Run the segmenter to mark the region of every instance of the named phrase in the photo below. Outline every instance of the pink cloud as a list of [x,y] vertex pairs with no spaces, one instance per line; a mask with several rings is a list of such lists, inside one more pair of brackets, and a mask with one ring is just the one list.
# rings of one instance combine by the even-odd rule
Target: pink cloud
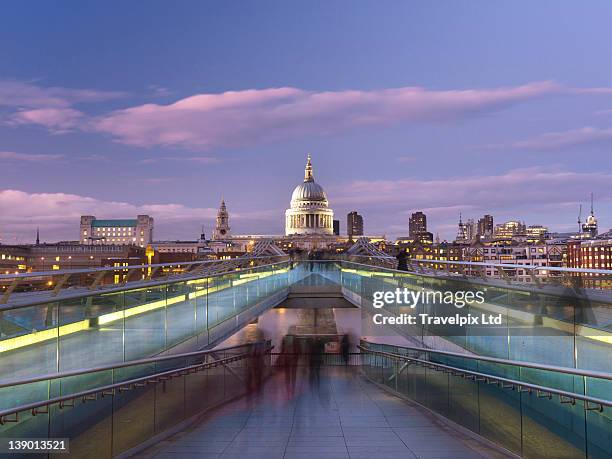
[[530,138],[509,143],[484,146],[478,148],[510,148],[530,150],[559,150],[579,146],[594,144],[608,144],[612,143],[612,128],[600,128],[588,126],[580,128],[563,131],[546,133]]
[[87,89],[72,89],[60,87],[45,87],[37,85],[31,82],[23,82],[12,80],[0,80],[0,106],[21,107],[33,108],[52,107],[58,108],[65,107],[78,103],[96,102],[123,97],[126,93],[115,91],[102,91]]
[[4,242],[8,243],[15,235],[22,237],[24,231],[32,233],[38,225],[46,234],[47,240],[62,239],[76,239],[78,235],[78,223],[81,215],[95,215],[101,218],[133,218],[139,214],[150,214],[156,219],[156,223],[162,225],[167,224],[191,222],[196,232],[203,220],[212,220],[216,213],[216,209],[210,208],[194,208],[179,204],[146,204],[138,205],[126,202],[110,201],[105,201],[89,197],[64,193],[30,193],[18,190],[0,190],[0,215],[2,215],[2,233]]
[[20,153],[9,151],[0,151],[0,160],[8,160],[22,162],[42,162],[58,160],[63,158],[63,155],[41,154],[30,154]]
[[369,181],[361,180],[338,186],[329,187],[328,195],[333,196],[333,204],[352,205],[356,204],[391,205],[405,203],[408,196],[410,200],[410,208],[445,208],[459,206],[489,207],[493,209],[503,207],[519,207],[531,202],[536,202],[540,205],[570,201],[573,201],[581,196],[587,196],[592,189],[606,189],[612,180],[612,173],[603,172],[583,173],[536,167],[521,169],[515,169],[496,175],[459,176],[442,179],[428,179],[409,178],[397,180],[377,180]]
[[203,94],[191,96],[168,105],[148,104],[115,111],[93,120],[90,125],[91,129],[110,134],[119,142],[138,146],[173,145],[205,150],[216,147],[228,147],[269,142],[309,134],[324,134],[362,126],[382,126],[400,123],[413,123],[456,119],[502,108],[509,105],[549,94],[562,92],[563,88],[552,82],[537,82],[521,86],[490,89],[450,90],[435,91],[417,87],[363,91],[316,92],[290,88],[277,88],[258,90],[232,91],[219,94]]
[[73,130],[79,126],[84,116],[81,112],[71,108],[38,108],[36,109],[22,110],[15,113],[8,119],[8,124],[12,125],[35,124],[40,125],[45,127],[54,133],[65,133]]
[[163,157],[156,157],[144,159],[139,162],[142,164],[152,164],[157,163],[163,161],[186,162],[195,164],[208,165],[219,164],[225,161],[221,158],[208,156],[165,156]]

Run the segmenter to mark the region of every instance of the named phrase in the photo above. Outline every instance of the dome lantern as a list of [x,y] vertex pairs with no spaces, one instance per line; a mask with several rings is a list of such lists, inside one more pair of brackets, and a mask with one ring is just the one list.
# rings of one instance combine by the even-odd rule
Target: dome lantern
[[312,155],[308,154],[307,159],[305,170],[304,182],[314,182],[313,170],[312,167],[311,160],[311,156]]

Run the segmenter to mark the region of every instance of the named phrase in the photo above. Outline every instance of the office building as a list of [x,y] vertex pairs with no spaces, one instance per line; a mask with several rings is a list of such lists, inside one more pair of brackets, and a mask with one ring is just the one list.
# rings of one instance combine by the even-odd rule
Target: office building
[[363,217],[355,211],[351,211],[347,216],[347,233],[350,238],[358,237],[364,235],[364,230]]
[[87,245],[136,245],[140,247],[146,247],[153,239],[154,219],[148,215],[138,215],[136,219],[98,219],[94,216],[81,216],[80,223],[80,243]]
[[423,212],[419,211],[420,212],[415,212],[410,216],[409,221],[409,238],[416,239],[419,234],[427,231],[427,220],[426,216]]
[[487,214],[478,220],[478,225],[477,232],[480,238],[488,239],[492,237],[494,233],[494,223],[493,216]]
[[496,240],[497,239],[511,240],[519,236],[526,236],[526,224],[518,221],[509,221],[495,226],[494,236]]
[[335,236],[339,236],[340,234],[340,221],[338,220],[333,220],[333,233]]

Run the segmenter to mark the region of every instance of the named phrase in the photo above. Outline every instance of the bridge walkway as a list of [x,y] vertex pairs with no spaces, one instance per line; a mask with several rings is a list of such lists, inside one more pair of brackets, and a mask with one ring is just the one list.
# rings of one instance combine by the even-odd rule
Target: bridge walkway
[[437,458],[465,459],[514,457],[469,434],[418,405],[395,396],[370,382],[349,367],[323,367],[319,385],[310,382],[304,369],[299,375],[293,394],[285,386],[283,373],[277,373],[268,380],[259,396],[242,398],[227,404],[212,412],[191,428],[181,432],[139,454],[137,458],[174,459],[205,458],[264,458],[269,459],[312,458],[333,458],[368,459],[375,457],[432,459]]

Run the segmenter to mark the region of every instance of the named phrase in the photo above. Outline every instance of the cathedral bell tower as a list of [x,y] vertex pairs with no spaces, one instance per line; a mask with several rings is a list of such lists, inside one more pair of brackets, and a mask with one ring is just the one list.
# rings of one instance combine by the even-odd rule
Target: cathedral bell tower
[[229,239],[230,235],[229,216],[224,199],[222,199],[219,209],[217,213],[215,229],[214,228],[212,239],[215,240],[220,240]]

